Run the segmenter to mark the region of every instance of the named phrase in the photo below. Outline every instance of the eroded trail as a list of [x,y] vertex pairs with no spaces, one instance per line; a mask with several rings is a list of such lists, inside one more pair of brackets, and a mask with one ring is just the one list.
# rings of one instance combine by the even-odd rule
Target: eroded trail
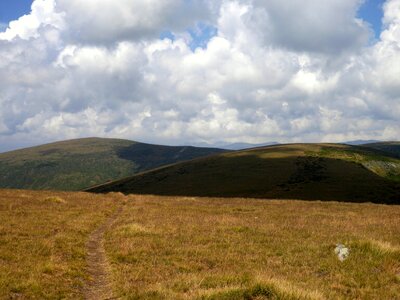
[[85,289],[85,299],[94,299],[98,300],[115,299],[109,279],[109,266],[104,247],[104,235],[107,230],[110,229],[117,217],[121,214],[123,208],[121,205],[107,220],[94,231],[91,234],[87,243],[87,261],[90,278]]

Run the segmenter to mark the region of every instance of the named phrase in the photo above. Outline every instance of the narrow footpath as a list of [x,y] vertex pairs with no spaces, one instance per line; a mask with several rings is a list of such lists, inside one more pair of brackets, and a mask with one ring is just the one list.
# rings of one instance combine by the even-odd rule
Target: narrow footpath
[[111,228],[114,222],[121,213],[123,208],[121,205],[112,216],[110,216],[106,221],[90,234],[86,247],[87,251],[87,258],[88,270],[90,278],[85,289],[85,299],[94,300],[116,299],[114,295],[113,296],[112,286],[109,280],[109,276],[110,268],[106,256],[104,245],[104,233]]

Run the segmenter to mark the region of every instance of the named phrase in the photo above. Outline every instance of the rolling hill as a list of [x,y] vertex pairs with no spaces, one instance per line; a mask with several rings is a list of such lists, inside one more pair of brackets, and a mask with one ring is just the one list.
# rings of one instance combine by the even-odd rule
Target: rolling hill
[[327,200],[361,202],[392,203],[400,203],[400,160],[386,155],[382,151],[355,146],[336,144],[294,144],[273,146],[242,151],[226,153],[160,168],[139,174],[135,176],[91,188],[87,191],[99,193],[115,191],[126,193],[180,196],[235,197],[317,200]]
[[279,143],[273,142],[268,142],[266,143],[259,144],[243,143],[238,143],[226,144],[220,147],[221,148],[229,150],[242,150],[259,147],[264,147],[273,145],[277,145]]
[[139,172],[161,166],[225,151],[220,149],[188,147],[175,147],[145,144],[127,140],[94,138],[87,138],[58,142],[44,145],[0,154],[0,188],[71,190],[79,190],[97,184],[129,176]]
[[377,143],[371,143],[363,145],[363,146],[374,149],[386,152],[396,157],[400,158],[400,142],[379,142]]

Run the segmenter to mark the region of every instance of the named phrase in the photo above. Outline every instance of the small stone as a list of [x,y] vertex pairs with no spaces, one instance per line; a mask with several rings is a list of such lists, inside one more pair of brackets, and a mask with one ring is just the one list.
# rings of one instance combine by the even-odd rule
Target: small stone
[[344,245],[342,244],[337,244],[335,250],[335,254],[337,255],[339,260],[343,262],[345,260],[348,258],[350,250]]

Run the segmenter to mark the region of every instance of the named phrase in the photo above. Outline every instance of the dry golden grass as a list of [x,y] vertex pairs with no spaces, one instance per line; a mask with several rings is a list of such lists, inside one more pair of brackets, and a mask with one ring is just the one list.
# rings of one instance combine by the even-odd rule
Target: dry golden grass
[[67,202],[62,198],[57,196],[51,196],[50,197],[46,197],[44,200],[43,198],[43,202],[51,203],[55,203],[64,204]]
[[[184,197],[129,196],[129,200],[122,215],[116,220],[115,229],[106,233],[106,248],[112,267],[115,293],[124,299],[344,299],[400,299],[400,255],[397,250],[400,244],[400,206],[290,201],[273,201],[242,199],[219,199]],[[334,252],[337,243],[342,243],[350,248],[350,256],[346,261],[340,262]]]
[[83,297],[83,286],[88,278],[86,270],[86,250],[85,246],[88,235],[113,212],[118,201],[117,197],[109,196],[100,196],[82,193],[40,192],[0,190],[0,299],[59,299],[63,298],[78,299]]
[[[125,196],[121,194],[95,195],[84,193],[35,192],[1,190],[0,198],[0,299],[20,298],[24,299],[80,299],[84,297],[84,288],[88,279],[87,262],[87,242],[89,235],[106,222],[117,208],[124,204],[122,211],[105,233],[105,246],[110,266],[110,277],[115,296],[126,299],[399,299],[400,275],[400,206],[293,201],[143,196]],[[334,253],[336,243],[342,243],[350,248],[350,257],[341,263]]]

